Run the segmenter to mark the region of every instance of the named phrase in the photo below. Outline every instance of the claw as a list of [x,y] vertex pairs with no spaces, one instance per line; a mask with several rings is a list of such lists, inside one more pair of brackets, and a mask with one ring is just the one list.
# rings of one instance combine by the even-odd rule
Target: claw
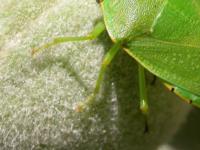
[[84,111],[85,109],[85,107],[83,103],[79,103],[75,108],[75,112],[80,113]]
[[31,51],[31,55],[33,58],[34,54],[35,56],[36,50],[34,47]]
[[75,107],[75,112],[79,112],[78,113],[85,111],[87,107],[88,108],[90,107],[94,104],[95,100],[95,97],[93,93],[92,95],[88,96],[89,97],[85,100],[87,101],[81,102]]

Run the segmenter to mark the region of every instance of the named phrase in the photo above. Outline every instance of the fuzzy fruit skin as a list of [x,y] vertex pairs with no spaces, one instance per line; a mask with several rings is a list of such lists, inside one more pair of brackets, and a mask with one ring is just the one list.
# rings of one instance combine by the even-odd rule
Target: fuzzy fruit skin
[[[83,1],[77,0],[69,0],[65,1],[54,1],[54,4],[35,19],[26,21],[26,26],[21,32],[14,28],[10,27],[8,35],[17,32],[12,37],[8,36],[1,46],[1,57],[5,56],[0,62],[0,89],[1,117],[3,121],[0,122],[0,142],[2,148],[27,149],[31,148],[40,149],[52,149],[89,150],[98,149],[111,150],[109,149],[122,150],[145,150],[143,149],[153,150],[172,136],[184,120],[190,106],[182,101],[175,95],[166,89],[158,80],[154,86],[150,85],[153,76],[148,73],[147,78],[150,112],[148,120],[150,129],[149,134],[144,134],[144,120],[143,116],[139,110],[139,103],[137,71],[137,66],[134,60],[129,56],[125,52],[121,51],[114,60],[107,72],[102,90],[96,103],[86,111],[80,113],[74,112],[74,106],[81,101],[85,99],[92,89],[95,83],[104,52],[108,50],[112,44],[107,34],[102,35],[99,39],[93,42],[70,43],[55,47],[50,50],[45,51],[35,58],[30,58],[30,45],[37,45],[41,44],[43,37],[50,38],[59,35],[84,35],[90,31],[93,27],[95,20],[101,17],[101,12],[98,5],[92,0]],[[28,7],[33,8],[29,1],[22,0],[17,7],[18,9],[14,12],[10,9],[6,10],[13,14],[17,14],[18,11],[30,16],[21,10],[22,4]],[[20,39],[20,40],[13,45],[13,39]],[[25,22],[19,19],[19,25]],[[40,8],[38,3],[33,6]]]

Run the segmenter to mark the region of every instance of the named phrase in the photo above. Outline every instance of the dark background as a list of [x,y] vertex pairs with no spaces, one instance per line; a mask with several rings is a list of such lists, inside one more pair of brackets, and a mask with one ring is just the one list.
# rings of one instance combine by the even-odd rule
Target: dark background
[[186,121],[182,126],[179,131],[178,131],[174,137],[169,143],[171,145],[177,150],[200,150],[200,115],[200,109],[198,108],[193,107],[192,110],[188,116]]

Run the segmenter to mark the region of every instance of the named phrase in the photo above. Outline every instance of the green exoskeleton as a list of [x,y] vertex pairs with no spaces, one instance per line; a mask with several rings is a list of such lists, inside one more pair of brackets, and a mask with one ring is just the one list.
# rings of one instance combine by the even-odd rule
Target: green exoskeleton
[[147,116],[149,110],[146,91],[145,80],[145,72],[144,68],[146,69],[158,77],[174,92],[187,99],[189,103],[200,106],[200,0],[99,0],[103,15],[103,21],[101,21],[94,27],[93,31],[86,36],[80,37],[59,37],[52,40],[53,41],[32,50],[33,55],[34,54],[41,50],[60,43],[76,41],[93,40],[97,38],[102,32],[107,31],[114,44],[105,56],[102,63],[94,90],[87,100],[80,108],[83,108],[93,102],[96,95],[99,91],[104,75],[106,69],[119,50],[124,50],[133,58],[134,58],[138,63],[140,98],[140,108],[143,114]]

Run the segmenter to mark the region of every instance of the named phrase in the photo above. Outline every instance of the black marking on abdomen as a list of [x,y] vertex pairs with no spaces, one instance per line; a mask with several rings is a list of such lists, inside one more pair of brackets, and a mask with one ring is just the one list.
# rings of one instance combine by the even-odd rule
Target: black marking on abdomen
[[175,88],[173,86],[171,89],[171,92],[174,92]]
[[191,100],[189,100],[188,103],[191,104],[194,102]]

